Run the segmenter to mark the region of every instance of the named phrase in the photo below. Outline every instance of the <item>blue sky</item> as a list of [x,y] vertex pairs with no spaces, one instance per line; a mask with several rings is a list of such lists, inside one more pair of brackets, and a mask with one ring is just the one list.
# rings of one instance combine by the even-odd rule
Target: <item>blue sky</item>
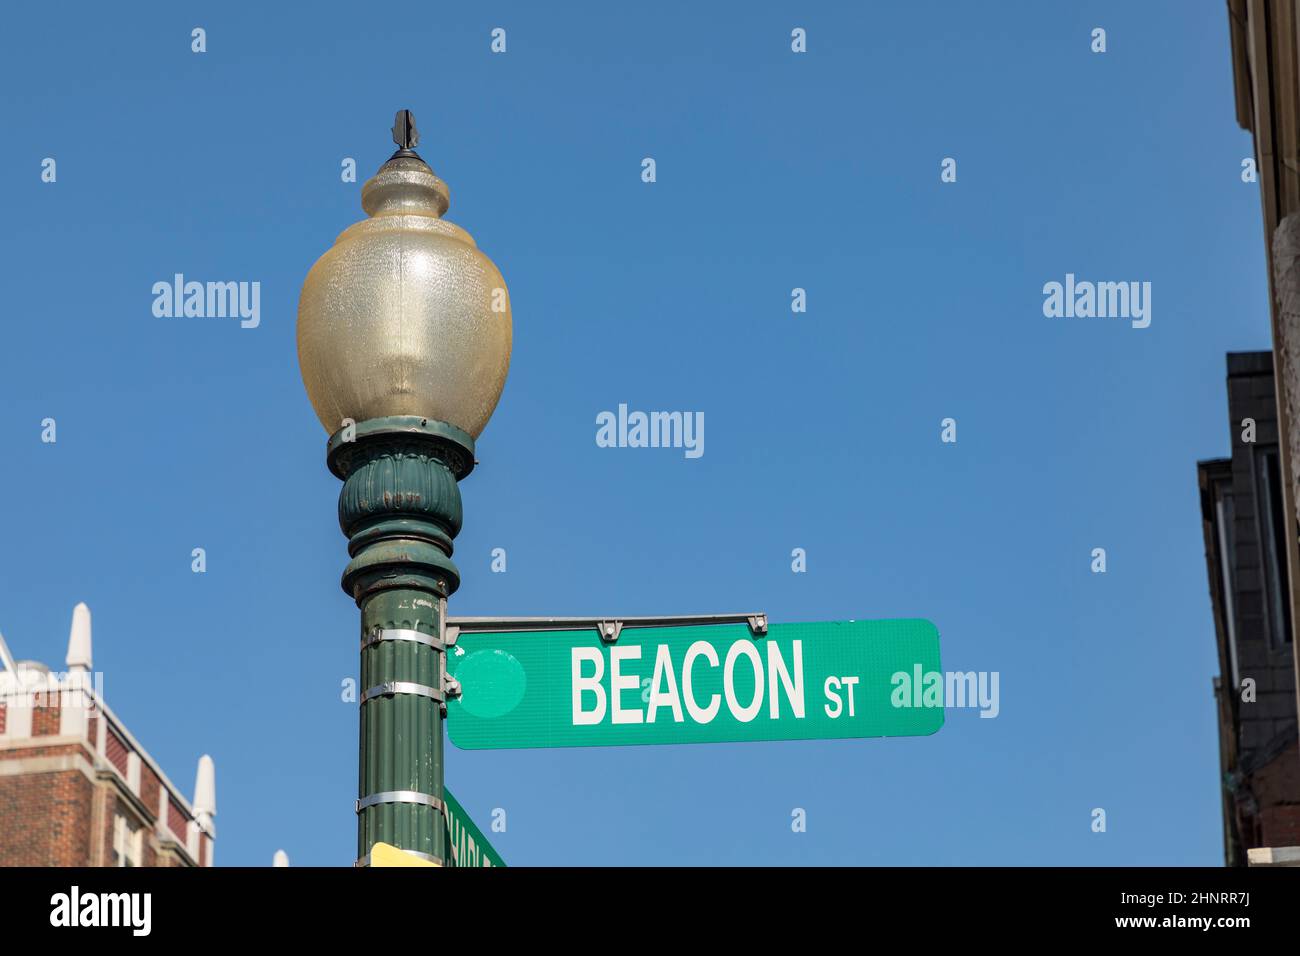
[[[89,603],[108,702],[186,792],[200,753],[216,759],[220,864],[264,865],[283,847],[296,865],[347,865],[355,846],[356,705],[340,702],[340,681],[357,673],[357,610],[336,583],[347,559],[321,430],[299,380],[293,329],[307,268],[360,213],[358,184],[340,182],[340,161],[352,156],[364,181],[392,151],[387,129],[397,108],[416,112],[423,156],[453,190],[449,219],[469,230],[508,280],[514,316],[513,368],[464,493],[454,614],[654,614],[764,610],[775,622],[925,616],[940,628],[944,668],[1000,672],[1001,715],[954,712],[930,738],[450,754],[446,782],[484,829],[499,806],[509,822],[493,842],[511,864],[1220,864],[1222,856],[1212,678],[1216,671],[1194,462],[1228,452],[1224,352],[1270,346],[1258,188],[1239,179],[1252,141],[1235,123],[1225,7],[1205,3],[712,5],[318,4],[298,12],[255,4],[25,5],[10,11],[1,58],[6,316],[0,362],[5,533],[0,543],[0,627],[18,657],[62,663],[73,604]],[[196,279],[261,282],[261,325],[153,316],[151,286],[179,272]],[[596,414],[628,407],[705,412],[706,453],[596,447]],[[1065,277],[1152,282],[1152,323],[1043,317],[1043,284]],[[1092,548],[1107,548],[1108,573],[1089,573]],[[958,420],[958,443],[939,442],[942,418]],[[807,289],[808,313],[791,314],[791,288]],[[791,28],[807,29],[808,53],[790,52]],[[507,53],[489,53],[492,28],[507,29]],[[939,182],[942,158],[958,160],[958,182]],[[208,53],[190,52],[192,27],[206,28]],[[1094,26],[1107,29],[1107,53],[1089,52]],[[1090,831],[1091,808],[1107,809],[1107,833]],[[43,418],[57,419],[57,444],[39,441]],[[192,548],[206,548],[208,572],[190,572]],[[489,572],[495,547],[507,549],[508,573]],[[45,156],[58,160],[56,184],[39,180]],[[807,833],[791,832],[791,808],[807,810]],[[807,549],[807,573],[790,572],[794,547]],[[640,181],[643,157],[656,158],[657,183]]]

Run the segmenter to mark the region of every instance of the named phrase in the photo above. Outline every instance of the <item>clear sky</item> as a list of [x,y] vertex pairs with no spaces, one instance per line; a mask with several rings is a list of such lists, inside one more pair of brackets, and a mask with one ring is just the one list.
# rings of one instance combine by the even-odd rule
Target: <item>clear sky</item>
[[[763,610],[776,622],[925,616],[939,627],[945,669],[1000,672],[1000,716],[954,710],[934,737],[547,751],[449,752],[447,783],[484,829],[499,806],[508,824],[492,841],[511,864],[1217,864],[1223,860],[1212,678],[1217,671],[1194,462],[1228,453],[1224,352],[1270,347],[1259,189],[1239,176],[1252,141],[1236,124],[1224,3],[1139,3],[582,4],[316,4],[295,13],[271,4],[16,5],[1,40],[4,323],[0,352],[4,533],[0,541],[0,627],[17,655],[61,666],[73,604],[87,601],[108,702],[187,793],[202,752],[216,759],[219,864],[267,865],[278,847],[296,864],[347,865],[355,855],[357,710],[339,692],[357,668],[357,609],[337,584],[347,559],[320,427],[299,380],[294,329],[302,278],[343,228],[360,218],[359,186],[388,155],[394,110],[416,112],[423,156],[453,190],[448,218],[469,230],[507,278],[515,319],[511,376],[466,483],[453,614],[656,614]],[[706,452],[597,448],[595,417],[618,407],[705,412]],[[1065,278],[1152,282],[1152,323],[1044,317],[1042,288]],[[173,277],[261,283],[260,322],[154,317],[151,287]],[[1089,572],[1094,547],[1107,549],[1108,573]],[[507,573],[490,572],[491,549],[507,549]],[[791,53],[792,28],[806,28],[808,53]],[[957,419],[957,444],[939,441],[944,417]],[[939,182],[944,157],[957,159],[957,183]],[[506,29],[507,53],[490,53],[492,28]],[[807,313],[791,313],[792,288],[807,289]],[[207,29],[207,53],[191,53],[193,27]],[[57,419],[57,444],[40,442],[44,418]],[[42,158],[57,159],[57,182],[41,182]],[[806,549],[807,573],[791,572],[791,549]],[[657,183],[641,182],[642,158],[656,159]],[[357,160],[358,183],[340,181],[344,158]],[[206,549],[207,573],[191,573],[193,548]],[[1096,26],[1107,29],[1107,52],[1089,51]],[[807,810],[807,833],[791,832],[794,807]],[[1107,833],[1091,832],[1094,807],[1107,810]]]

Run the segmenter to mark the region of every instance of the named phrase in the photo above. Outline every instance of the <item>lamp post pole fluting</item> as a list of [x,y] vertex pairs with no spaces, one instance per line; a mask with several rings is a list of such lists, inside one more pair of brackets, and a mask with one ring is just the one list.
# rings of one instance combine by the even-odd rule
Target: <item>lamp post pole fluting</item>
[[328,433],[327,466],[343,482],[337,512],[351,558],[341,582],[360,610],[358,860],[365,862],[375,842],[384,842],[439,862],[448,862],[443,785],[445,699],[458,689],[445,675],[444,625],[447,601],[461,580],[451,556],[463,516],[458,482],[475,466],[475,442],[499,400],[510,361],[511,317],[504,279],[465,231],[441,218],[449,206],[449,190],[414,150],[419,140],[412,114],[399,111],[392,132],[399,149],[362,188],[362,205],[369,217],[345,230],[309,272],[300,298],[297,335],[300,366],[309,397]]

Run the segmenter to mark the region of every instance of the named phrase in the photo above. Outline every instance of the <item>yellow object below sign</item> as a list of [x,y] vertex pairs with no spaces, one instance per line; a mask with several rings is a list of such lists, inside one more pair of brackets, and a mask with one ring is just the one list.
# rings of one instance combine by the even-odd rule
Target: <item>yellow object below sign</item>
[[386,843],[378,842],[372,846],[370,853],[370,867],[438,867],[440,863],[425,859]]

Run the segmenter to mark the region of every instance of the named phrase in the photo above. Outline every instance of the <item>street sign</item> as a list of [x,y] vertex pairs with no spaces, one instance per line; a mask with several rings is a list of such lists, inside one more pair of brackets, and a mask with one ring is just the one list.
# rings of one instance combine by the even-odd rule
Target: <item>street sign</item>
[[452,852],[452,865],[459,867],[505,867],[506,863],[447,788],[444,786],[443,796],[447,810],[448,842]]
[[447,655],[448,671],[460,685],[461,696],[448,702],[448,734],[461,749],[503,749],[931,735],[944,721],[942,695],[920,694],[922,681],[932,686],[940,667],[939,636],[934,624],[922,619],[771,624],[762,616],[747,623],[640,626],[633,618],[596,620],[595,626],[459,630]]

